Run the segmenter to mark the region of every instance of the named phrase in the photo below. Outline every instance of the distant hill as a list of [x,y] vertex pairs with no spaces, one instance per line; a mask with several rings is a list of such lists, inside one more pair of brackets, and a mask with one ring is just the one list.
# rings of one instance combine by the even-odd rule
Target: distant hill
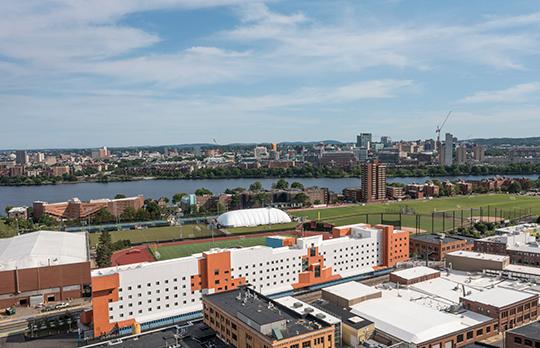
[[513,146],[540,146],[540,137],[528,137],[524,138],[479,138],[460,141],[463,142],[467,142],[490,146],[512,145]]

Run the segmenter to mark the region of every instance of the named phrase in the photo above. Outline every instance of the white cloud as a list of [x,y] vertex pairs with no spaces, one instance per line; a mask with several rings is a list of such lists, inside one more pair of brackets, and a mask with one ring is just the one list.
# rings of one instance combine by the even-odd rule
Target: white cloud
[[533,94],[540,91],[540,83],[536,82],[520,84],[501,90],[479,91],[469,96],[463,98],[458,102],[465,103],[509,103],[524,102]]

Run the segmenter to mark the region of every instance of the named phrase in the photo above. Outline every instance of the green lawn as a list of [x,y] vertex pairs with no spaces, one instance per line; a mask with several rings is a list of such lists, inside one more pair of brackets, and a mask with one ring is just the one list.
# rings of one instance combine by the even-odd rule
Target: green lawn
[[0,238],[5,238],[14,236],[16,234],[16,230],[10,226],[6,224],[4,220],[2,219],[0,219]]
[[[127,230],[110,232],[113,242],[119,240],[128,239],[133,243],[140,243],[165,240],[180,239],[180,237],[185,238],[206,237],[211,236],[211,232],[206,225],[182,225],[182,227],[176,226],[158,227],[136,230]],[[90,233],[90,242],[91,246],[96,246],[100,233]]]
[[[212,248],[222,248],[245,247],[260,245],[265,245],[265,237],[249,237],[233,240],[223,240],[219,241],[190,244],[180,245],[174,245],[158,247],[156,251],[160,254],[159,260],[164,260],[188,256],[206,251]],[[156,256],[155,250],[153,255]]]
[[[496,211],[497,216],[501,216],[501,208],[503,218],[513,218],[514,210],[525,209],[531,209],[533,215],[540,215],[540,198],[501,194],[492,194],[488,195],[462,196],[429,200],[415,200],[382,204],[358,205],[325,209],[296,211],[291,213],[296,216],[303,216],[309,219],[317,219],[320,211],[320,220],[339,225],[344,225],[358,223],[367,223],[374,224],[381,223],[381,217],[377,213],[386,213],[385,219],[397,219],[402,212],[402,226],[416,227],[416,214],[420,214],[420,229],[438,232],[447,231],[461,224],[462,219],[461,210],[463,210],[463,221],[467,221],[470,216],[494,216]],[[456,210],[456,216],[448,212],[445,217],[441,212]],[[435,220],[432,221],[431,216],[434,211],[437,212]],[[368,218],[364,214],[372,214]],[[480,214],[479,207],[483,208]]]
[[288,230],[294,229],[298,223],[294,222],[290,222],[292,223],[288,223],[269,225],[264,225],[249,227],[245,227],[227,228],[226,231],[233,234],[247,233],[268,232],[272,232]]

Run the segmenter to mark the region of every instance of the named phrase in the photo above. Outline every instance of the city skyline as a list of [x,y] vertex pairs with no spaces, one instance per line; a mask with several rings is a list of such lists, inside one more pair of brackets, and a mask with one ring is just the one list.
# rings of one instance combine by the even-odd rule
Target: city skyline
[[424,1],[306,2],[222,0],[87,2],[62,1],[28,2],[5,1],[0,4],[0,68],[3,78],[0,88],[0,149],[119,147],[125,146],[200,143],[263,143],[325,139],[353,142],[356,133],[371,132],[376,140],[381,136],[412,139],[435,138],[435,130],[450,109],[453,113],[441,134],[450,132],[460,139],[536,136],[539,129],[533,127],[540,113],[540,78],[538,68],[540,5],[532,2],[481,1],[459,5]]

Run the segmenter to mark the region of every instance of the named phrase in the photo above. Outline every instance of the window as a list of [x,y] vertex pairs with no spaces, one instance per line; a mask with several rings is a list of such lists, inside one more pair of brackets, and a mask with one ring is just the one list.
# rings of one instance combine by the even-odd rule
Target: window
[[470,331],[466,333],[466,338],[468,339],[472,339],[474,335],[473,332],[474,331]]
[[522,338],[520,337],[514,337],[514,343],[521,344],[522,342]]

